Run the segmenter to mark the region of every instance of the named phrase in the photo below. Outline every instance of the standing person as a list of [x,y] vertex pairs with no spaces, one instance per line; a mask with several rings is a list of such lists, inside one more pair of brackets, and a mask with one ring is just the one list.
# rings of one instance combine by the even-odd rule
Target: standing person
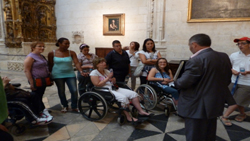
[[250,38],[246,37],[243,37],[239,39],[235,39],[234,41],[239,48],[241,50],[230,55],[230,58],[232,66],[232,74],[231,83],[229,86],[229,90],[234,92],[232,92],[233,96],[237,104],[237,106],[236,105],[230,106],[228,108],[222,117],[222,122],[227,126],[231,126],[232,124],[228,117],[237,107],[239,109],[240,114],[235,117],[235,121],[242,122],[247,116],[245,112],[245,108],[243,107],[247,107],[250,103]]
[[144,40],[143,46],[143,50],[137,52],[136,55],[138,55],[143,64],[145,64],[144,69],[143,67],[142,73],[140,77],[141,84],[146,84],[147,82],[147,80],[146,79],[148,74],[151,69],[152,68],[153,68],[156,63],[159,57],[160,59],[161,57],[161,56],[160,52],[155,49],[155,44],[153,40],[149,38],[148,38]]
[[136,76],[133,75],[136,68],[137,68],[138,64],[138,54],[137,56],[135,55],[138,50],[139,50],[140,44],[137,42],[133,41],[130,43],[129,50],[126,50],[127,53],[130,59],[130,66],[131,82],[131,89],[133,90],[135,89],[136,81]]
[[117,82],[123,82],[125,81],[125,77],[129,74],[129,68],[130,62],[128,54],[123,50],[122,49],[120,41],[116,40],[115,39],[112,43],[114,50],[110,51],[105,58],[110,69],[113,69],[114,73],[114,77],[115,77]]
[[33,93],[35,93],[39,96],[40,102],[39,110],[41,114],[40,114],[41,116],[53,118],[54,117],[50,115],[47,109],[46,110],[44,104],[42,101],[43,96],[47,86],[35,87],[34,80],[36,78],[44,78],[49,76],[50,74],[48,68],[48,63],[44,56],[40,53],[43,53],[45,48],[44,44],[45,43],[37,41],[39,42],[33,42],[31,45],[31,53],[29,53],[24,61],[24,71],[27,78],[30,84],[30,89],[31,89]]
[[83,77],[79,71],[78,70],[77,78],[79,82],[78,85],[79,94],[81,95],[82,94],[85,92],[86,92],[86,86],[89,81],[90,83],[90,78],[89,74],[93,68],[93,59],[94,59],[98,56],[92,53],[89,53],[89,46],[86,44],[82,44],[79,46],[80,52],[77,56],[79,62],[81,67],[83,70]]
[[75,52],[74,51],[68,50],[70,43],[68,39],[66,38],[61,38],[57,40],[56,46],[60,48],[59,49],[51,51],[48,55],[49,65],[49,69],[52,75],[53,80],[56,84],[58,90],[58,94],[62,105],[63,106],[61,112],[65,113],[66,112],[68,111],[68,102],[66,98],[65,91],[65,83],[66,83],[68,87],[71,94],[71,107],[72,111],[74,111],[78,112],[77,105],[78,94],[77,91],[76,77],[72,63],[74,62],[75,65],[78,70],[83,76],[83,72],[81,67],[79,63]]
[[7,102],[6,96],[4,90],[3,82],[1,76],[0,77],[0,114],[1,112],[0,117],[0,135],[1,141],[11,141],[15,140],[13,138],[8,132],[7,128],[1,124],[7,119],[8,115],[8,111]]
[[[173,82],[173,78],[172,71],[171,71],[168,63],[166,59],[164,58],[160,58],[157,60],[156,67],[157,68],[152,68],[149,73],[148,77],[148,81],[153,81],[154,83],[154,84],[161,88],[164,92],[169,93],[172,95],[174,103],[176,106],[178,103],[178,90],[169,86],[168,84],[171,82]],[[154,82],[159,82],[157,83]]]
[[184,72],[181,77],[174,82],[175,86],[180,89],[180,92],[178,104],[178,112],[180,116],[184,117],[185,121],[185,132],[187,141],[200,141],[209,140],[214,141],[216,138],[216,133],[217,117],[221,115],[224,109],[224,104],[227,99],[228,94],[230,94],[228,87],[230,83],[231,74],[231,65],[230,61],[228,57],[225,53],[217,52],[210,48],[211,40],[209,36],[205,34],[196,34],[189,39],[189,49],[193,54],[189,60],[185,64]]

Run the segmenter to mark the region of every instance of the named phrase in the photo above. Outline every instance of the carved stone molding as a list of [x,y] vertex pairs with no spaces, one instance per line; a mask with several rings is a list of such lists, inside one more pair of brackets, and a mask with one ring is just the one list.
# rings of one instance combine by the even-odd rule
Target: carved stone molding
[[72,31],[73,36],[72,34],[73,42],[71,43],[75,44],[73,43],[77,44],[84,43],[84,34],[83,36],[84,31]]
[[55,0],[4,0],[4,15],[6,35],[5,36],[5,43],[7,47],[21,47],[22,42],[30,42],[40,40],[38,41],[49,42],[55,42],[56,40],[56,28],[55,9],[54,11],[55,4]]
[[23,71],[24,69],[24,67],[22,62],[8,62],[7,67],[8,65],[8,70],[15,71]]

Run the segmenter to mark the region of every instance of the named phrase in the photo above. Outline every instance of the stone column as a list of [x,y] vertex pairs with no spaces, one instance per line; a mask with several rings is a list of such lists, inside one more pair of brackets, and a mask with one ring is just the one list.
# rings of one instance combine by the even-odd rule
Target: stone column
[[147,36],[155,41],[156,49],[160,51],[162,56],[162,57],[166,57],[166,48],[167,50],[165,35],[165,14],[166,0],[149,0],[148,3],[149,10],[148,17],[148,29]]

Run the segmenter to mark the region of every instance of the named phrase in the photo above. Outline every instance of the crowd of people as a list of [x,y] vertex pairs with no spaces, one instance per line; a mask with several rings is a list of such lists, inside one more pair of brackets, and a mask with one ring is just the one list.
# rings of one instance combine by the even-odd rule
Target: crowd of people
[[[61,112],[65,113],[69,110],[79,112],[77,107],[78,93],[81,95],[87,91],[87,83],[91,81],[94,86],[109,88],[115,96],[116,100],[121,102],[122,107],[126,108],[131,101],[138,111],[140,115],[149,117],[153,115],[144,111],[141,107],[138,98],[138,94],[134,91],[136,83],[136,77],[134,73],[140,61],[144,64],[140,78],[140,83],[145,84],[149,81],[161,88],[167,93],[171,93],[173,97],[175,105],[178,105],[178,114],[185,119],[185,129],[186,139],[190,141],[197,140],[215,140],[217,116],[225,126],[233,126],[228,117],[234,111],[238,108],[240,113],[235,118],[236,121],[241,122],[247,117],[244,108],[250,105],[250,38],[246,37],[233,40],[241,50],[232,54],[228,57],[225,53],[214,51],[211,47],[211,40],[209,36],[205,34],[196,34],[189,39],[189,49],[193,54],[184,66],[184,71],[178,79],[174,81],[172,71],[167,60],[161,56],[160,52],[156,49],[154,41],[149,38],[144,40],[142,50],[139,51],[140,44],[135,41],[131,42],[129,47],[122,48],[121,42],[115,39],[112,43],[113,50],[107,54],[106,58],[100,58],[94,54],[89,52],[89,47],[86,43],[79,46],[80,52],[77,56],[74,51],[69,50],[70,43],[67,38],[60,38],[57,42],[58,49],[49,52],[48,56],[48,60],[41,54],[44,52],[45,46],[43,42],[35,42],[31,44],[31,53],[28,54],[24,62],[24,71],[30,85],[31,95],[28,99],[35,99],[36,102],[33,101],[27,104],[34,109],[33,110],[39,119],[29,119],[36,120],[35,124],[42,125],[50,123],[53,119],[49,112],[45,107],[42,100],[47,85],[37,86],[37,78],[44,78],[49,77],[56,84],[60,100],[62,107]],[[126,75],[131,77],[131,90],[120,88],[115,90],[111,87],[117,82],[125,82]],[[69,108],[65,93],[65,82],[71,94],[71,108]],[[131,116],[128,111],[123,110],[128,122],[140,122],[137,118]],[[6,94],[7,96],[7,85],[10,80],[6,78],[2,78]],[[226,102],[229,108],[223,113]],[[1,123],[7,114],[1,115]],[[169,83],[174,83],[175,88],[169,86]],[[76,76],[74,70],[74,65],[78,71]],[[1,125],[0,134],[5,130]],[[78,89],[77,86],[77,79],[78,81]]]

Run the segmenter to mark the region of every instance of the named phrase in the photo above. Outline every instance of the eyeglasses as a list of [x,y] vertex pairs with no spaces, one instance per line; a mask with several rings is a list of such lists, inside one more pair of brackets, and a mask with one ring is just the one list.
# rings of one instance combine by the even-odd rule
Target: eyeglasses
[[237,43],[236,46],[245,45],[250,43]]

